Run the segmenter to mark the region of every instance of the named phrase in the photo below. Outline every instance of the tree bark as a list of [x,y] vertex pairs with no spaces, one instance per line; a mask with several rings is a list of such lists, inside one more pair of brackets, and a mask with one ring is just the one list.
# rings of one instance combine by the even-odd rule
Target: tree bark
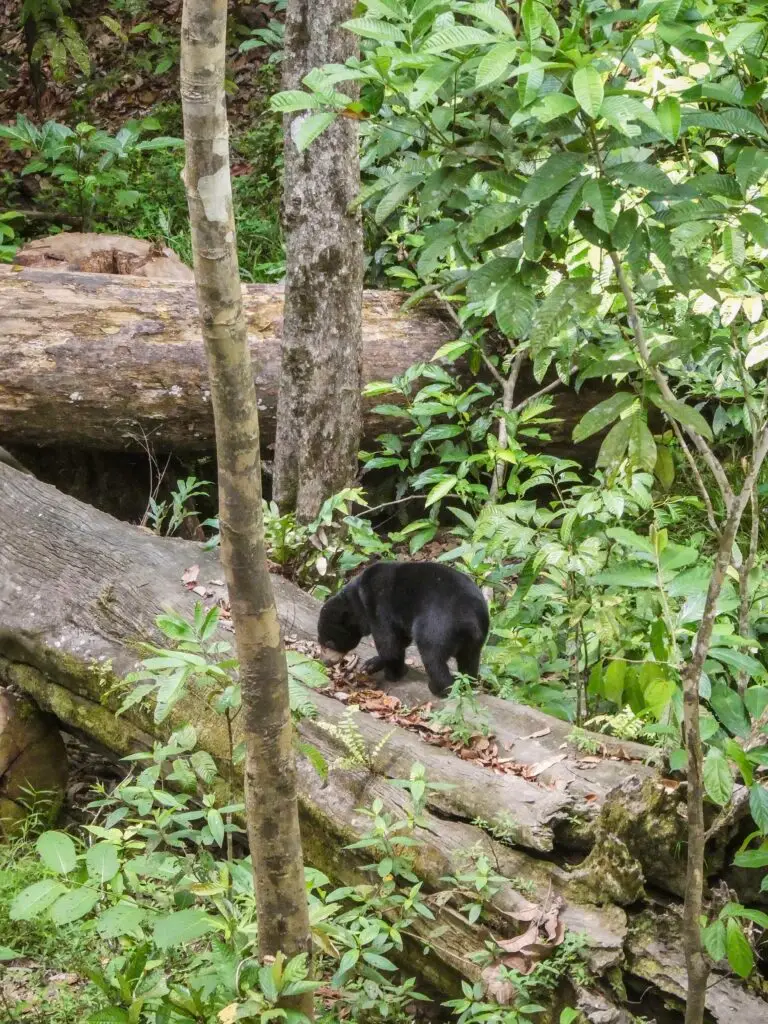
[[[207,359],[215,425],[219,484],[221,555],[230,596],[245,720],[246,759],[245,774],[246,811],[259,925],[258,933],[260,957],[312,953],[300,832],[287,668],[267,565],[263,529],[258,410],[240,287],[231,188],[225,94],[226,0],[184,0],[181,41],[181,91],[186,153],[184,177],[189,207],[198,301]],[[314,1004],[309,992],[296,1001],[296,1008],[311,1018]]]
[[[193,286],[133,277],[26,269],[19,271],[0,265],[0,443],[67,444],[110,450],[144,451],[146,438],[156,451],[203,452],[213,448],[213,425],[208,378]],[[455,335],[455,329],[427,304],[402,315],[402,292],[367,291],[363,311],[363,380],[389,380],[417,362],[428,362],[439,347]],[[277,285],[249,285],[241,289],[258,396],[262,443],[265,448],[274,441],[283,314],[283,289]],[[399,421],[370,413],[380,398],[365,400],[367,437],[398,427]]]
[[[363,238],[360,211],[349,209],[360,187],[358,132],[355,120],[341,117],[303,152],[297,148],[296,135],[309,114],[285,114],[283,221],[286,252],[285,312],[277,423],[274,483],[276,501],[283,511],[295,509],[300,522],[313,520],[324,500],[355,479],[361,430]],[[321,5],[308,0],[287,0],[283,89],[299,89],[306,74],[329,63],[342,64],[357,51],[355,36],[340,27],[352,14],[356,0],[326,0]]]

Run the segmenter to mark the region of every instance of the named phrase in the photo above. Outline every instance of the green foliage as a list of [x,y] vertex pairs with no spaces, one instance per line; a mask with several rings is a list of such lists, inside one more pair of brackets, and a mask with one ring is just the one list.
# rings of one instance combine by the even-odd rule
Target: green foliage
[[22,23],[29,35],[31,26],[31,37],[34,41],[28,54],[30,65],[39,65],[44,57],[48,57],[54,80],[60,82],[65,79],[70,62],[86,77],[90,75],[91,65],[88,49],[75,21],[70,17],[71,3],[67,0],[23,0],[20,13]]
[[147,520],[155,533],[170,536],[178,532],[183,523],[187,518],[196,515],[194,507],[189,507],[189,503],[200,497],[207,497],[210,481],[198,480],[195,476],[190,476],[185,479],[178,479],[176,489],[171,492],[170,501],[164,500],[158,502],[155,496],[150,496],[147,512]]
[[73,214],[81,219],[83,230],[89,230],[94,221],[134,207],[141,198],[141,193],[131,186],[130,175],[126,165],[138,153],[181,146],[181,139],[166,136],[142,137],[161,128],[156,118],[128,121],[114,136],[83,121],[73,129],[62,123],[49,121],[39,127],[20,113],[14,125],[0,125],[0,138],[6,141],[12,151],[23,153],[29,160],[21,170],[21,175],[36,174],[42,176],[46,198],[61,211]]

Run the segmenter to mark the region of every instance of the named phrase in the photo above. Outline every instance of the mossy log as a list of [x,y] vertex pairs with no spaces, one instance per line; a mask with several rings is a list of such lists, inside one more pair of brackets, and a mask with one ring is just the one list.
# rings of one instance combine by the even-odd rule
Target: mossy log
[[[500,749],[505,746],[518,774],[496,772],[424,742],[413,732],[361,713],[356,718],[369,751],[390,731],[370,771],[333,768],[325,781],[306,760],[299,763],[302,832],[307,861],[341,882],[359,881],[370,852],[345,849],[368,830],[368,819],[359,811],[379,798],[385,810],[401,817],[407,795],[388,780],[407,777],[413,762],[424,763],[429,781],[451,783],[453,788],[429,793],[414,860],[442,932],[423,952],[435,923],[427,922],[415,930],[408,963],[447,992],[462,978],[476,979],[483,973],[470,956],[486,944],[507,940],[527,930],[531,913],[555,911],[562,925],[585,936],[587,959],[595,981],[568,994],[594,1022],[629,1022],[604,979],[624,976],[627,985],[646,988],[661,998],[678,997],[683,984],[676,955],[666,964],[663,927],[645,893],[646,881],[675,893],[683,865],[663,877],[675,860],[675,843],[682,839],[679,789],[646,766],[648,748],[595,737],[602,754],[585,757],[568,743],[568,726],[535,710],[483,697]],[[218,558],[190,542],[160,539],[94,510],[27,475],[0,463],[0,511],[5,528],[0,554],[0,682],[21,688],[72,730],[82,732],[119,755],[148,745],[162,733],[149,715],[136,709],[117,719],[113,713],[121,699],[115,684],[135,664],[137,641],[157,638],[154,617],[168,607],[188,616],[199,597],[185,586],[182,574],[194,563],[207,603],[224,595]],[[451,901],[443,901],[444,877],[462,871],[470,849],[484,851],[505,882],[489,903],[483,924],[470,925]],[[178,704],[164,730],[193,721],[202,746],[223,762],[228,748],[223,725],[198,694]],[[273,579],[283,630],[300,638],[313,636],[318,604],[281,578]],[[713,1020],[732,1023],[722,1007],[738,1006],[748,1020],[764,1019],[768,1004],[719,972],[708,1003]],[[336,739],[315,721],[301,724],[302,737],[319,749],[332,766],[342,752]],[[338,723],[345,706],[326,694],[312,694],[321,721]],[[428,693],[418,671],[393,690],[405,701],[424,700]],[[679,922],[680,900],[668,895],[666,913]],[[503,843],[488,833],[494,822],[506,825]],[[722,851],[712,851],[708,864],[723,863]]]
[[[182,281],[120,275],[0,266],[0,442],[13,445],[76,446],[105,451],[145,452],[148,443],[155,452],[205,452],[213,449],[213,421],[194,287]],[[417,362],[429,362],[440,346],[456,335],[456,328],[435,303],[427,302],[405,313],[400,310],[405,294],[393,291],[365,291],[363,305],[363,380],[389,380]],[[261,432],[265,450],[274,442],[284,293],[281,285],[244,285],[243,298],[259,395]],[[551,424],[551,452],[573,455],[571,428],[588,406],[606,397],[606,385],[591,382],[578,395],[569,389],[557,393],[555,410],[561,422]],[[381,398],[364,399],[364,431],[368,440],[383,431],[399,430],[406,421],[372,413]],[[523,373],[517,389],[521,398],[540,388],[530,373]],[[595,449],[592,441],[579,451],[588,455]]]

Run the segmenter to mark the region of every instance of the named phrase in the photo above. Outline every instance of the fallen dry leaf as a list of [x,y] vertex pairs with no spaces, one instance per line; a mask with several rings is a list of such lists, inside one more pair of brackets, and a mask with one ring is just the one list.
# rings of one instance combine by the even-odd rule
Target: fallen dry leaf
[[182,581],[185,585],[192,586],[197,583],[199,572],[199,565],[195,564],[187,568],[182,575]]

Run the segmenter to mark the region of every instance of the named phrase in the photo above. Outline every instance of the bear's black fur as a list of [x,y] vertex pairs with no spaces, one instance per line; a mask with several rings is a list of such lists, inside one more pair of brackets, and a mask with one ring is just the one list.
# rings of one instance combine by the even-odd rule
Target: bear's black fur
[[384,670],[387,680],[396,681],[406,673],[405,652],[409,643],[415,643],[427,672],[431,693],[442,696],[451,687],[453,679],[447,661],[455,656],[459,672],[475,677],[478,673],[481,651],[489,629],[488,609],[481,591],[469,577],[446,565],[428,562],[382,562],[371,566],[326,601],[321,610],[318,623],[318,639],[321,646],[344,654],[356,647],[364,635],[372,634],[378,655],[364,664],[368,674]]

